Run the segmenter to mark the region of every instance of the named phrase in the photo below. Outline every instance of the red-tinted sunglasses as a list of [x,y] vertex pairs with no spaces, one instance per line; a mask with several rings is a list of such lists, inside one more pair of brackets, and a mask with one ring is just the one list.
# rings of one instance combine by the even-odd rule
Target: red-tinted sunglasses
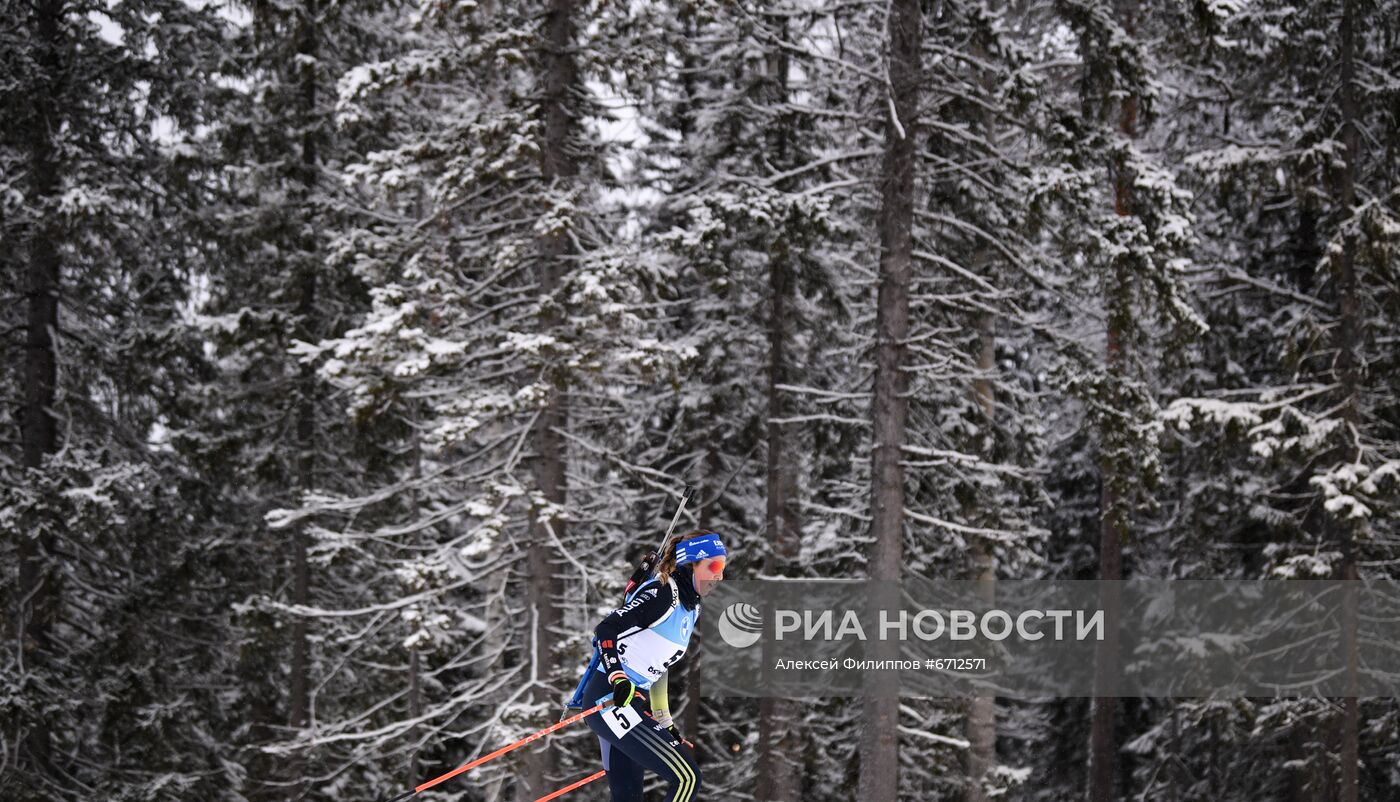
[[700,564],[710,573],[721,573],[727,562],[723,559],[711,559],[713,560],[702,561]]

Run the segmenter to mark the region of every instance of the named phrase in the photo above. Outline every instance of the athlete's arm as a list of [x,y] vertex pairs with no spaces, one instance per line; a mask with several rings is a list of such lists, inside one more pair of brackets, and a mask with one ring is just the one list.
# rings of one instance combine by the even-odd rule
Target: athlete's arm
[[669,728],[674,724],[669,710],[668,693],[668,682],[669,670],[654,681],[650,687],[650,706],[654,720],[664,728]]
[[691,749],[695,748],[693,743],[683,738],[677,729],[669,711],[668,698],[668,684],[669,670],[650,685],[650,704],[652,712],[652,716],[656,723],[668,731],[671,735]]
[[616,647],[619,636],[638,630],[648,628],[664,617],[672,607],[674,591],[670,584],[663,585],[653,584],[640,591],[629,603],[606,616],[595,629],[601,655],[601,663],[611,683],[618,675],[625,676]]

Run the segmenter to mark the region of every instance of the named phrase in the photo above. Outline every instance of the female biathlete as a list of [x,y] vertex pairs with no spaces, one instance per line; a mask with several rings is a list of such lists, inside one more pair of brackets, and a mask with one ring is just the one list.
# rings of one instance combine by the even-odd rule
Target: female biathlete
[[718,534],[704,530],[687,533],[665,551],[655,576],[640,584],[622,607],[607,615],[595,630],[601,658],[597,669],[587,681],[584,697],[590,707],[611,698],[615,704],[584,719],[599,738],[613,802],[643,802],[643,769],[650,769],[663,777],[670,787],[666,802],[692,802],[698,799],[701,778],[693,755],[693,745],[679,737],[669,712],[667,694],[667,669],[684,655],[700,612],[700,597],[707,595],[722,578],[727,554]]

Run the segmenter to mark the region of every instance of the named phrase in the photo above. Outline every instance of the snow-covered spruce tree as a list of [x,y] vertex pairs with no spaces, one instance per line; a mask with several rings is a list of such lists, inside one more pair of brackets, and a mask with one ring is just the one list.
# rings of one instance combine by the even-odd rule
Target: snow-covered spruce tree
[[921,105],[926,127],[919,156],[927,176],[915,215],[915,260],[911,321],[912,382],[911,443],[904,448],[915,491],[908,505],[917,548],[908,561],[916,574],[971,577],[995,564],[1001,572],[1020,574],[1040,559],[1033,553],[1041,530],[1032,521],[1038,495],[1032,473],[1038,461],[1039,411],[1030,397],[1029,350],[1047,346],[1036,340],[1036,329],[1046,318],[1032,307],[1045,285],[1033,235],[1037,212],[1028,204],[1034,188],[1031,159],[1038,108],[1034,98],[1040,80],[1003,9],[978,2],[945,4],[930,21],[924,49],[930,78]]
[[198,214],[208,174],[199,139],[217,103],[227,25],[214,6],[199,9],[182,2],[82,3],[6,3],[0,10],[0,268],[0,350],[0,389],[6,413],[0,425],[0,549],[6,631],[16,634],[0,663],[0,717],[5,723],[0,795],[7,799],[215,799],[237,779],[219,759],[229,728],[217,692],[226,676],[225,629],[203,615],[219,605],[217,568],[205,527],[217,515],[206,484],[171,446],[195,421],[188,391],[204,368],[204,356],[187,321],[190,279],[203,251]]
[[239,74],[235,98],[215,128],[224,164],[219,205],[210,216],[219,239],[219,260],[204,274],[200,319],[220,370],[205,383],[200,401],[209,426],[188,446],[208,475],[218,477],[231,507],[224,521],[232,557],[229,594],[239,638],[239,693],[231,704],[241,722],[238,760],[250,775],[240,791],[253,800],[298,795],[331,779],[324,769],[292,756],[268,754],[263,747],[299,736],[316,717],[321,675],[314,618],[288,612],[314,606],[334,590],[321,586],[314,519],[278,530],[263,521],[269,510],[299,505],[304,497],[343,491],[375,466],[356,451],[373,449],[374,441],[345,435],[343,404],[293,351],[298,345],[346,330],[353,312],[369,305],[361,284],[331,248],[330,233],[362,213],[334,177],[345,156],[375,139],[376,130],[356,139],[333,130],[335,84],[348,65],[374,56],[384,40],[377,2],[337,3],[302,0],[285,4],[258,2],[236,8],[237,32],[228,47]]
[[[337,118],[342,131],[382,127],[385,145],[364,152],[337,177],[364,198],[366,215],[338,232],[332,248],[370,291],[374,305],[353,329],[305,349],[304,358],[346,395],[355,425],[392,421],[363,434],[400,453],[384,480],[278,513],[277,524],[316,519],[334,582],[348,592],[317,606],[366,637],[337,644],[324,680],[345,689],[334,710],[298,743],[347,771],[358,762],[375,768],[353,771],[354,782],[410,784],[550,721],[578,677],[592,626],[620,597],[624,543],[636,514],[655,527],[659,511],[637,501],[680,484],[657,465],[635,463],[633,441],[650,421],[648,385],[688,356],[686,349],[657,342],[647,320],[645,287],[657,281],[621,242],[622,221],[603,192],[611,184],[585,79],[617,61],[574,9],[558,4],[507,9],[429,5],[396,19],[398,51],[354,68],[340,83]],[[569,781],[597,757],[590,740],[582,748],[552,747],[482,767],[474,783],[531,799]],[[652,543],[654,528],[636,539]]]
[[[1196,275],[1213,332],[1201,349],[1202,369],[1185,369],[1172,377],[1184,397],[1165,412],[1169,431],[1179,444],[1175,469],[1182,547],[1223,538],[1237,547],[1189,571],[1256,578],[1301,579],[1383,574],[1396,556],[1383,534],[1396,515],[1395,366],[1397,209],[1396,168],[1387,143],[1395,141],[1396,6],[1386,3],[1327,3],[1300,10],[1286,3],[1215,5],[1196,47],[1180,59],[1196,91],[1183,94],[1181,119],[1198,121],[1178,150],[1201,186],[1202,258]],[[1166,764],[1166,755],[1201,755],[1196,744],[1232,743],[1230,760],[1218,765],[1188,760],[1182,774],[1206,795],[1223,795],[1267,787],[1303,799],[1349,799],[1384,794],[1396,781],[1377,767],[1394,763],[1396,707],[1391,702],[1282,700],[1268,703],[1184,704],[1141,740],[1155,763]]]
[[[1191,195],[1177,185],[1172,169],[1162,160],[1148,132],[1161,88],[1154,78],[1157,55],[1149,44],[1160,40],[1165,15],[1149,3],[1118,4],[1074,1],[1055,4],[1078,40],[1079,63],[1078,111],[1061,115],[1051,133],[1052,156],[1043,187],[1045,199],[1064,208],[1065,224],[1059,228],[1064,255],[1077,281],[1097,294],[1066,298],[1069,309],[1102,306],[1103,314],[1079,322],[1063,356],[1063,388],[1084,403],[1084,421],[1094,433],[1099,484],[1098,579],[1115,580],[1124,577],[1123,550],[1137,511],[1152,504],[1150,492],[1160,475],[1158,402],[1152,383],[1159,355],[1168,335],[1189,339],[1205,328],[1186,302],[1183,255],[1192,238]],[[1104,801],[1117,794],[1116,702],[1109,687],[1106,695],[1095,700],[1089,736],[1089,798]],[[1110,665],[1117,659],[1115,639],[1103,642],[1096,666]],[[1112,599],[1107,599],[1109,619],[1114,616]],[[1096,684],[1102,687],[1103,677],[1096,670]]]
[[[905,563],[922,576],[981,580],[990,598],[997,576],[1021,577],[1045,558],[1037,512],[1042,496],[1038,475],[1044,410],[1034,391],[1036,365],[1054,357],[1037,355],[1056,344],[1037,330],[1048,318],[1035,306],[1055,297],[1046,292],[1046,262],[1037,250],[1031,180],[1037,122],[1048,113],[1038,98],[1041,83],[1024,42],[1028,22],[999,3],[945,3],[928,20],[920,150],[923,187],[915,213],[910,344],[911,366],[909,443],[904,448],[911,490],[906,506],[911,538]],[[996,769],[996,703],[990,696],[955,704],[922,700],[908,703],[922,730],[954,739],[965,737],[964,755],[948,747],[957,740],[917,744],[933,754],[912,762],[917,778],[904,778],[900,789],[937,795],[959,787],[969,800],[1004,794],[1018,771]],[[958,762],[962,770],[945,771],[944,764]]]
[[[1351,533],[1356,560],[1371,555],[1367,522],[1395,515],[1395,423],[1384,411],[1394,387],[1392,337],[1396,301],[1392,263],[1396,247],[1396,167],[1381,144],[1394,138],[1399,121],[1387,106],[1395,90],[1356,78],[1358,71],[1383,76],[1395,70],[1389,47],[1394,7],[1383,4],[1312,9],[1316,14],[1285,14],[1270,4],[1258,4],[1223,17],[1199,68],[1215,79],[1230,74],[1229,95],[1208,95],[1198,103],[1213,123],[1188,163],[1207,191],[1211,232],[1199,280],[1214,291],[1210,312],[1221,320],[1220,339],[1231,338],[1236,359],[1190,384],[1199,397],[1178,400],[1166,417],[1187,438],[1228,433],[1243,446],[1222,469],[1245,471],[1254,478],[1248,488],[1206,489],[1211,507],[1244,511],[1231,527],[1258,547],[1250,568],[1283,578],[1340,577],[1345,531]],[[1335,31],[1300,42],[1289,36],[1307,30]],[[1225,350],[1223,342],[1203,355],[1208,359]],[[1284,107],[1269,100],[1285,96],[1295,99]]]

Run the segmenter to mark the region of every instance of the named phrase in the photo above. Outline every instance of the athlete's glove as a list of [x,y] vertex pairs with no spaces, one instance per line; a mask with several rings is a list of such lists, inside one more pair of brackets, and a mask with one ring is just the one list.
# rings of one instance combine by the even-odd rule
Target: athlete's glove
[[677,728],[673,725],[666,727],[667,731],[680,742],[684,744],[693,751],[695,748],[694,744],[682,737]]
[[613,699],[615,707],[620,708],[626,707],[638,694],[635,684],[622,672],[618,672],[613,675],[611,682],[613,689]]
[[694,744],[683,738],[674,724],[674,722],[668,710],[653,711],[652,715],[656,722],[662,727],[679,742],[687,745],[690,749],[694,750]]

